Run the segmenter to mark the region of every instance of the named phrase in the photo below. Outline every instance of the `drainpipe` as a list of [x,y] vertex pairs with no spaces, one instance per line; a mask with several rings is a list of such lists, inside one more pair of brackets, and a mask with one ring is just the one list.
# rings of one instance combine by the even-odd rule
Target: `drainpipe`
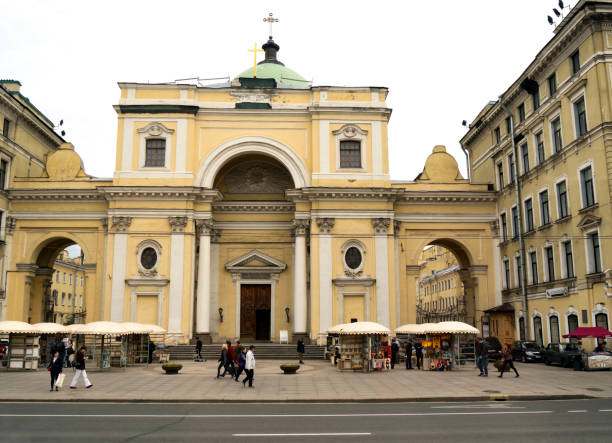
[[460,144],[460,146],[464,153],[466,158],[466,164],[467,170],[468,180],[470,184],[472,183],[471,178],[471,170],[469,157],[469,153],[465,147],[464,148],[463,144]]
[[521,271],[519,274],[519,283],[522,301],[524,316],[524,332],[525,340],[529,340],[528,312],[528,297],[526,287],[526,271],[525,248],[523,233],[523,212],[521,198],[520,178],[517,167],[519,158],[517,148],[515,141],[514,124],[513,115],[503,102],[503,96],[499,96],[499,102],[501,107],[508,115],[510,119],[510,127],[513,156],[513,163],[511,166],[514,170],[515,189],[518,220],[517,233],[518,231],[520,261],[521,265]]

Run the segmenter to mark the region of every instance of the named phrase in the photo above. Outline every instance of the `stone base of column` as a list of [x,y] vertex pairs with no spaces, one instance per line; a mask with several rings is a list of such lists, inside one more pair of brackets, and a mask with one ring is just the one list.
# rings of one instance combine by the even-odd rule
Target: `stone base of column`
[[304,344],[310,344],[310,337],[308,333],[306,332],[302,332],[304,333],[293,333],[292,338],[292,343],[296,344],[301,337],[304,340]]
[[211,333],[194,333],[190,343],[195,345],[197,341],[197,336],[201,340],[203,344],[211,344],[212,342],[212,338],[210,334]]

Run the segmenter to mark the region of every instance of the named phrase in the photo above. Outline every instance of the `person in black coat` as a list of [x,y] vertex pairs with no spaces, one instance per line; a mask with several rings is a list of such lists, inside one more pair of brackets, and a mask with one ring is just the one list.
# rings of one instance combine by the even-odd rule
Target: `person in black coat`
[[155,342],[149,341],[148,346],[148,363],[151,364],[153,360],[153,354],[156,348]]
[[406,370],[413,369],[411,365],[411,359],[413,346],[411,341],[408,341],[405,346],[406,350]]
[[415,349],[416,361],[417,365],[417,369],[423,369],[423,348],[421,342],[417,342],[414,347]]
[[50,361],[48,365],[48,370],[50,371],[51,381],[50,379],[51,387],[50,391],[56,390],[56,391],[60,390],[54,385],[60,373],[62,373],[63,367],[63,360],[59,356],[59,352],[56,351]]
[[302,364],[304,363],[303,360],[303,356],[305,352],[305,346],[304,341],[301,337],[297,342],[297,350],[299,362]]
[[400,348],[399,343],[396,338],[392,340],[391,351],[391,369],[394,369],[395,364],[397,361],[399,349]]

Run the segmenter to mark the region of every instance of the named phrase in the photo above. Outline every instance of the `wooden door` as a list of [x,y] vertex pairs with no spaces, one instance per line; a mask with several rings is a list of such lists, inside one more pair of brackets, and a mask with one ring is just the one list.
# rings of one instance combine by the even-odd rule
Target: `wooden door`
[[246,339],[269,340],[270,336],[271,293],[271,289],[270,285],[262,284],[243,285],[241,287],[240,324],[240,335],[242,339]]

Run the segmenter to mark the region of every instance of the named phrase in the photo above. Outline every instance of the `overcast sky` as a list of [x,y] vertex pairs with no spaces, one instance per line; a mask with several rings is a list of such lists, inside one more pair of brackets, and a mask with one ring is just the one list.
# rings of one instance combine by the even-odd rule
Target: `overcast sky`
[[116,113],[111,106],[119,101],[118,82],[163,82],[188,77],[233,77],[252,65],[252,53],[246,52],[256,41],[260,46],[267,39],[268,29],[262,18],[272,11],[281,21],[274,27],[274,38],[280,46],[279,59],[316,85],[361,86],[385,86],[389,88],[388,104],[393,110],[389,130],[390,170],[393,180],[412,180],[420,172],[434,145],[444,144],[465,172],[465,159],[458,142],[465,132],[461,120],[471,121],[489,100],[495,100],[523,71],[554,33],[546,19],[557,0],[371,1],[188,1],[20,1],[3,1],[0,25],[0,77],[21,80],[23,93],[56,124],[63,118],[67,141],[72,142],[83,159],[87,173],[101,177],[113,176],[116,146]]

